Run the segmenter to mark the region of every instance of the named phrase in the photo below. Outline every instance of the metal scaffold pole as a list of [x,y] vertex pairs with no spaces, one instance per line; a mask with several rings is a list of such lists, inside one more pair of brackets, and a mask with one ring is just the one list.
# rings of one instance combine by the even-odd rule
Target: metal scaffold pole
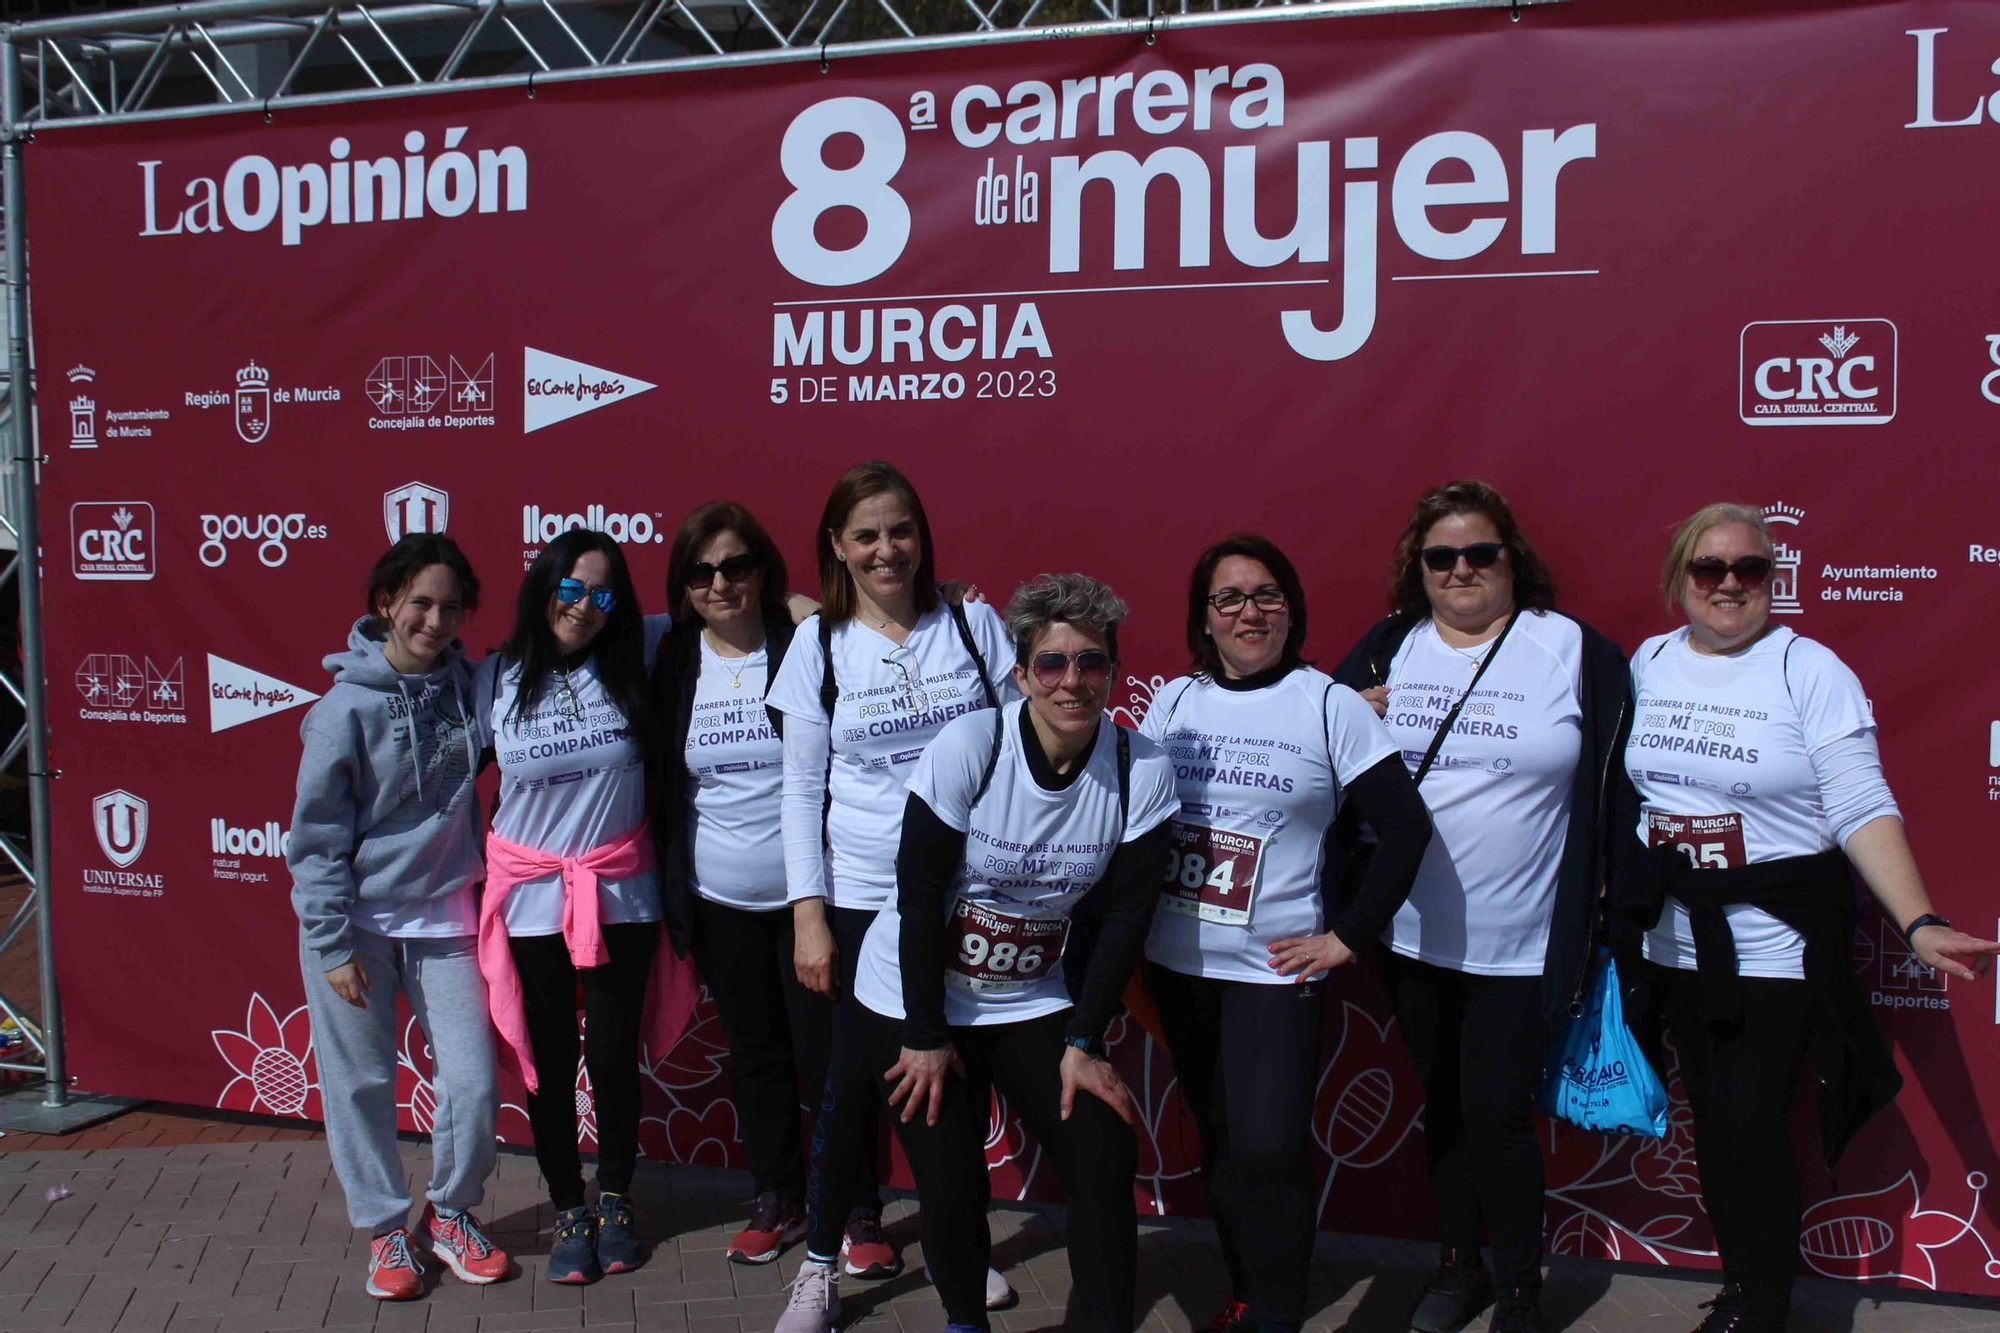
[[30,853],[40,967],[41,1025],[46,1074],[43,1106],[58,1108],[68,1103],[60,1001],[53,951],[50,879],[51,809],[36,483],[37,466],[30,371],[23,137],[19,130],[22,106],[20,53],[10,37],[0,37],[0,132],[4,132],[5,253],[8,311],[8,365],[12,392],[10,506],[19,546],[18,579],[29,777]]

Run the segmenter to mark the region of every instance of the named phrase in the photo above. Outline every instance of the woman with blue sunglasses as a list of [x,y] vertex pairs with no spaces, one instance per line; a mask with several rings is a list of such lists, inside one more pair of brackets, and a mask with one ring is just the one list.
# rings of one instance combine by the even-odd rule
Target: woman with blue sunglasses
[[[557,1214],[547,1271],[552,1281],[580,1284],[637,1266],[641,1253],[628,1194],[637,1154],[641,1037],[658,1053],[671,1047],[693,1006],[693,970],[661,945],[662,903],[646,809],[647,666],[671,618],[642,616],[618,542],[602,532],[574,529],[550,542],[524,574],[512,635],[477,672],[477,718],[500,769],[500,790],[487,841],[488,880],[480,915],[480,951],[503,1057],[518,1065],[529,1090],[528,1109],[537,1158]],[[577,1106],[593,1103],[595,1109],[599,1196],[595,1211],[587,1205],[578,1149]],[[580,980],[585,1018],[582,1059],[590,1080],[590,1103],[579,1086],[576,1001]]]

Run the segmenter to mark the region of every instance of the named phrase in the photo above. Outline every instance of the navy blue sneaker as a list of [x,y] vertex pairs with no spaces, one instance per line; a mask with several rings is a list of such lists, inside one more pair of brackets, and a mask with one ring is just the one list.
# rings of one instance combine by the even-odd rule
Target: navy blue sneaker
[[596,1249],[597,1218],[592,1209],[586,1204],[562,1210],[558,1214],[554,1229],[554,1242],[548,1257],[548,1276],[551,1281],[568,1284],[589,1284],[602,1276]]
[[603,1273],[609,1274],[628,1271],[639,1266],[642,1256],[641,1243],[634,1229],[635,1217],[633,1207],[625,1195],[602,1191],[598,1202],[597,1221],[596,1255]]

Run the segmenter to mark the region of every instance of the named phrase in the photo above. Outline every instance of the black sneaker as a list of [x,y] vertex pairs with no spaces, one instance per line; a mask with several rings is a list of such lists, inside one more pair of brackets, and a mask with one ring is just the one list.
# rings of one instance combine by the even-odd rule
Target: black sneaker
[[601,1192],[597,1212],[596,1254],[602,1271],[607,1274],[629,1271],[639,1266],[642,1258],[642,1245],[636,1233],[634,1209],[626,1196],[613,1192]]
[[1445,1249],[1440,1266],[1427,1285],[1425,1293],[1412,1314],[1410,1326],[1416,1333],[1458,1333],[1486,1306],[1492,1295],[1492,1283],[1476,1250]]
[[1535,1288],[1513,1288],[1502,1292],[1489,1325],[1489,1333],[1547,1333],[1539,1308],[1539,1290]]

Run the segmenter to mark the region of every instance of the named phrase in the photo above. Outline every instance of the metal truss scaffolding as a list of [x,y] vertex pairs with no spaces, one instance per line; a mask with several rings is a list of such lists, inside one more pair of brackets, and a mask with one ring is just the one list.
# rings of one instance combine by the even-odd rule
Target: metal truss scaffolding
[[21,603],[22,679],[0,670],[0,689],[21,703],[27,722],[0,750],[0,771],[28,756],[30,838],[0,835],[0,857],[29,877],[33,893],[0,932],[0,951],[15,945],[33,924],[42,967],[39,1024],[0,994],[0,1016],[12,1017],[29,1038],[29,1054],[0,1068],[44,1075],[40,1105],[53,1110],[75,1105],[65,1070],[50,907],[50,773],[36,499],[39,454],[33,413],[27,242],[23,233],[25,148],[38,133],[191,116],[271,113],[285,107],[408,96],[457,89],[520,86],[617,75],[812,60],[823,70],[850,56],[1016,41],[1125,34],[1153,39],[1172,28],[1213,23],[1313,19],[1457,9],[1509,10],[1566,0],[867,0],[438,0],[373,5],[306,0],[200,0],[190,4],[68,16],[0,26],[0,156],[3,161],[8,358],[1,394],[8,442],[0,520],[15,535],[18,552],[0,567],[0,583],[16,579]]

